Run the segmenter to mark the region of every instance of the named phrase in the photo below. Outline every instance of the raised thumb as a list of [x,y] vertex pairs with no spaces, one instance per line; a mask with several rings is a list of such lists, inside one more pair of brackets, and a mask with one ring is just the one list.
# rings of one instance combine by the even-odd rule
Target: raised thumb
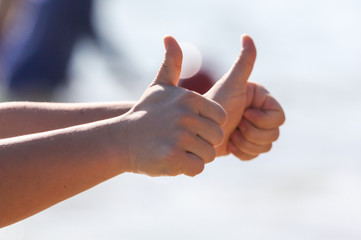
[[165,53],[165,57],[162,65],[157,75],[152,84],[152,85],[157,84],[165,84],[175,86],[177,86],[181,72],[182,62],[183,57],[181,48],[180,47],[176,40],[171,36],[166,36],[164,39],[164,44],[166,52]]
[[245,90],[248,78],[250,77],[256,58],[256,49],[253,41],[251,37],[247,35],[243,35],[241,39],[242,43],[242,49],[239,56],[236,60],[233,65],[226,74],[221,80],[223,80],[225,85],[229,86],[232,88],[240,88]]

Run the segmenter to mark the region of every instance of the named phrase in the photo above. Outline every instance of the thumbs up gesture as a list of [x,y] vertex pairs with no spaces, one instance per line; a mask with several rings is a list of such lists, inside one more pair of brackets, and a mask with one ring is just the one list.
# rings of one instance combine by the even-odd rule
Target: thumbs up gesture
[[279,104],[269,93],[264,87],[257,83],[247,82],[252,71],[256,56],[256,49],[252,39],[247,35],[242,36],[242,51],[232,67],[204,96],[217,102],[226,110],[228,116],[227,121],[222,127],[225,134],[225,139],[221,145],[217,146],[216,150],[218,156],[226,155],[232,153],[241,160],[249,160],[256,157],[261,153],[269,151],[272,146],[272,142],[278,138],[279,134],[279,126],[282,125],[285,119],[284,112]]
[[262,153],[267,152],[272,148],[272,143],[278,139],[279,135],[279,127],[285,122],[285,115],[282,108],[275,98],[261,85],[257,83],[248,82],[247,89],[245,109],[243,110],[243,117],[230,136],[227,146],[227,150],[237,157],[242,160],[250,160]]
[[194,92],[181,88],[176,87],[180,76],[182,61],[182,51],[174,38],[169,36],[164,39],[164,44],[166,49],[165,58],[157,76],[145,92],[137,104],[127,113],[123,116],[127,125],[127,151],[129,171],[154,176],[173,176],[181,174],[192,176],[199,174],[204,169],[204,163],[212,161],[217,154],[214,147],[222,143],[224,135],[221,125],[226,121],[226,113],[222,107],[214,101]]

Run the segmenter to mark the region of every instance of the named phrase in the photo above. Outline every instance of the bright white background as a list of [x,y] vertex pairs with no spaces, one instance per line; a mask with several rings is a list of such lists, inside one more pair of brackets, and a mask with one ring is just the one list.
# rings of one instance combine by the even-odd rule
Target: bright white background
[[[155,76],[163,57],[162,36],[171,34],[181,41],[191,42],[198,47],[207,63],[211,66],[217,76],[221,76],[233,62],[239,51],[241,33],[248,33],[254,38],[258,51],[258,57],[251,80],[263,83],[283,106],[288,119],[281,130],[281,136],[271,152],[249,162],[241,162],[231,156],[217,159],[206,167],[205,171],[195,178],[180,177],[172,178],[152,178],[138,175],[124,174],[21,222],[0,230],[0,240],[17,239],[51,240],[64,239],[130,239],[244,239],[253,240],[274,239],[361,240],[361,126],[361,2],[357,0],[275,0],[183,1],[98,0],[95,20],[99,33],[118,50],[123,52],[123,58],[117,62],[106,56],[89,42],[83,43],[75,54],[71,72],[73,81],[65,91],[69,101],[100,101],[137,99],[147,85]],[[109,67],[110,63],[124,67],[117,74]]]

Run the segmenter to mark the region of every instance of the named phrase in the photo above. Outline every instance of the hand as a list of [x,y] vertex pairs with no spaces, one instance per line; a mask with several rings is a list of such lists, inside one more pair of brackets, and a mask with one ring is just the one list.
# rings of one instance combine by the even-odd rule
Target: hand
[[226,113],[220,105],[212,100],[207,99],[197,93],[181,88],[176,87],[180,76],[182,60],[182,52],[177,42],[171,37],[166,37],[164,40],[166,51],[164,62],[157,76],[153,82],[146,90],[140,100],[127,114],[123,115],[127,122],[127,136],[129,163],[129,171],[137,173],[143,173],[152,176],[159,176],[166,175],[173,176],[181,174],[192,176],[199,174],[203,170],[205,162],[211,161],[215,158],[216,154],[214,146],[219,145],[223,140],[224,135],[221,126],[226,121]]
[[279,133],[279,126],[283,124],[285,117],[283,110],[279,104],[268,92],[263,86],[255,83],[247,82],[252,71],[256,56],[256,49],[252,39],[247,35],[243,35],[242,40],[243,48],[239,57],[231,68],[204,96],[217,102],[226,110],[228,117],[226,124],[222,125],[225,135],[225,139],[223,143],[216,148],[217,152],[217,156],[227,155],[231,153],[242,160],[249,160],[254,158],[261,153],[269,151],[271,149],[273,141],[277,140]]
[[211,99],[219,103],[227,112],[227,122],[221,126],[225,135],[224,143],[216,147],[216,152],[217,156],[228,155],[230,152],[228,147],[228,143],[232,134],[240,123],[246,106],[247,94],[247,82],[250,75],[251,74],[256,57],[256,50],[253,41],[247,34],[242,37],[242,42],[243,48],[239,57],[231,68],[208,92],[203,95],[207,98]]
[[228,150],[237,157],[242,160],[250,160],[262,153],[267,152],[272,148],[272,143],[278,139],[279,135],[279,127],[285,122],[285,115],[280,105],[269,93],[264,87],[259,84],[248,82],[247,87],[247,93],[246,108],[243,116],[237,128],[233,132],[230,137],[230,141],[228,143]]

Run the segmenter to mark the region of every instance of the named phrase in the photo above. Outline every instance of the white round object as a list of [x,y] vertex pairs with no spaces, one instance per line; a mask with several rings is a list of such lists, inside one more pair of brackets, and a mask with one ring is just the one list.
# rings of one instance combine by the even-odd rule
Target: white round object
[[182,49],[183,55],[183,61],[181,74],[180,78],[189,78],[193,76],[200,70],[202,62],[202,58],[201,54],[199,50],[194,44],[187,42],[181,42],[180,45]]

